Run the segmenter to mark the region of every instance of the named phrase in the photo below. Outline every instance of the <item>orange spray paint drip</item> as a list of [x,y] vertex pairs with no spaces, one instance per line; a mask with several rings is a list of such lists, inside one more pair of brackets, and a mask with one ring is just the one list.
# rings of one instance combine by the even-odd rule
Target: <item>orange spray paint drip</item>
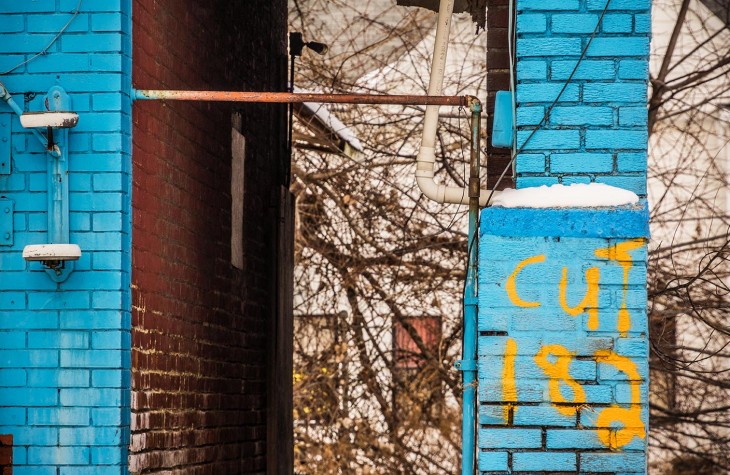
[[[518,348],[516,341],[512,339],[508,339],[506,344],[502,377],[503,391],[503,399],[506,404],[504,407],[504,420],[510,425],[516,409],[517,395],[515,373],[515,359],[517,354]],[[512,417],[509,416],[512,411]]]
[[622,337],[625,337],[630,329],[631,325],[630,315],[628,311],[626,302],[627,298],[629,275],[633,262],[630,252],[645,246],[645,239],[639,238],[620,243],[610,247],[596,250],[595,254],[598,258],[607,259],[615,262],[623,268],[623,295],[622,304],[619,310],[618,317],[618,330]]

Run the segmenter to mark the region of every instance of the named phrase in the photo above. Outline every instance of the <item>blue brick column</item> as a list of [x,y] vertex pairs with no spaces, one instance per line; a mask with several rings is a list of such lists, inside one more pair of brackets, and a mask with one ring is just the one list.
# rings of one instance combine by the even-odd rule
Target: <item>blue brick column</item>
[[646,239],[648,235],[648,211],[644,204],[638,208],[546,210],[490,208],[482,213],[479,279],[479,470],[484,473],[547,472],[645,474],[648,421],[648,353],[646,297]]
[[[0,433],[14,434],[14,474],[126,474],[129,418],[130,356],[131,102],[129,97],[131,66],[131,0],[111,1],[84,0],[81,11],[48,52],[0,78],[26,112],[43,110],[42,98],[51,86],[58,85],[66,90],[79,117],[78,126],[70,131],[69,173],[71,242],[79,245],[83,253],[68,281],[58,285],[50,280],[38,263],[26,263],[21,256],[24,245],[47,242],[47,155],[36,138],[24,130],[5,104],[0,104],[0,125],[12,128],[10,156],[0,156],[0,161],[11,160],[11,174],[0,174],[0,197],[14,201],[13,246],[0,246]],[[31,0],[0,2],[0,72],[27,60],[45,47],[71,17],[78,0]]]
[[543,185],[599,182],[631,190],[642,196],[646,196],[647,91],[651,0],[612,0],[592,42],[571,81],[541,128],[527,141],[565,85],[595,29],[608,0],[517,0],[517,31],[517,143],[523,150],[516,162],[518,188]]
[[[534,472],[645,474],[648,425],[648,337],[646,279],[648,212],[645,201],[636,206],[593,209],[521,209],[487,208],[482,214],[479,256],[479,470],[486,474]],[[517,144],[521,152],[516,159],[517,187],[598,182],[630,190],[642,197],[646,195],[647,95],[651,0],[526,0],[517,0]]]

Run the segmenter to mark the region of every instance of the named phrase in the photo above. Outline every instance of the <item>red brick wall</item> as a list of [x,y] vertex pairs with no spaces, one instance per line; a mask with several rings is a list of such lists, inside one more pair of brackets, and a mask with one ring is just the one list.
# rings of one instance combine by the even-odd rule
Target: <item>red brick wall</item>
[[[246,139],[244,242],[245,271],[230,265],[230,224],[231,105],[216,103],[169,103],[137,101],[133,111],[133,228],[132,261],[133,301],[132,364],[132,440],[130,450],[131,473],[155,473],[175,468],[175,473],[196,474],[264,473],[266,469],[266,371],[269,324],[275,311],[276,209],[286,148],[285,141],[286,114],[282,106],[240,105]],[[177,0],[133,0],[133,83],[140,89],[286,90],[286,0],[207,1]]]
[[[488,93],[487,106],[488,116],[487,120],[488,136],[491,137],[495,96],[497,91],[509,89],[509,52],[508,48],[509,0],[488,0],[487,27],[487,89]],[[510,149],[492,147],[490,138],[487,145],[488,161],[487,171],[489,188],[493,187],[501,173],[508,164],[510,159]],[[500,189],[513,186],[512,174],[510,169],[500,185]]]
[[0,475],[12,475],[13,469],[13,438],[12,434],[4,434],[0,436]]

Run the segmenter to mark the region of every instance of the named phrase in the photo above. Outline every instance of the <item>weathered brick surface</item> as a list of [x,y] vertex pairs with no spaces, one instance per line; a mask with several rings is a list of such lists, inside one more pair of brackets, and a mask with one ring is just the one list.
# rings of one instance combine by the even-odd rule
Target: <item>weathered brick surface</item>
[[[65,32],[49,47],[47,52],[1,77],[23,111],[42,111],[48,88],[57,85],[65,89],[79,118],[78,126],[70,130],[66,153],[68,168],[70,242],[80,245],[82,253],[67,281],[56,285],[37,262],[27,264],[21,256],[24,245],[48,243],[48,165],[51,159],[39,141],[23,128],[5,104],[0,104],[0,128],[12,131],[0,162],[10,161],[9,174],[0,174],[0,197],[16,202],[12,218],[13,245],[0,245],[0,432],[12,435],[13,471],[17,474],[121,474],[126,470],[129,415],[129,237],[130,233],[129,190],[131,118],[130,114],[129,17],[131,3],[126,0],[114,2],[85,1]],[[10,69],[44,49],[71,17],[80,2],[73,0],[31,0],[19,2],[0,2],[0,71]],[[2,462],[6,463],[7,447],[3,447]]]
[[[486,103],[488,137],[491,137],[493,122],[494,103],[497,91],[509,90],[509,52],[508,48],[509,0],[488,0],[487,33],[486,81],[487,89],[487,105]],[[510,159],[510,149],[492,147],[490,138],[487,143],[488,164],[487,168],[488,186],[493,187],[502,172],[509,163]],[[512,174],[511,169],[500,184],[499,189],[513,186]]]
[[0,474],[5,475],[12,475],[13,463],[13,438],[11,434],[0,435]]
[[[517,107],[518,145],[526,151],[517,158],[517,183],[519,187],[542,185],[599,182],[631,190],[642,196],[646,196],[647,94],[651,2],[647,0],[612,2],[599,26],[599,21],[607,0],[517,0]],[[552,103],[557,100],[557,104],[537,132],[533,133]],[[576,71],[576,65],[594,30],[596,35]],[[575,73],[559,99],[558,96],[575,69]]]
[[542,210],[490,208],[483,211],[480,245],[491,252],[479,262],[478,374],[479,378],[479,469],[485,474],[520,473],[644,473],[648,432],[648,348],[646,306],[647,209],[578,209]]
[[[134,104],[132,292],[132,435],[130,469],[134,474],[172,471],[189,474],[265,473],[266,435],[266,351],[268,326],[274,311],[275,230],[276,203],[285,154],[285,107],[247,104],[239,108],[219,103],[166,103],[140,101]],[[135,0],[133,13],[134,85],[141,89],[282,90],[286,89],[286,1],[205,2]],[[234,268],[230,262],[230,213],[231,113],[241,110],[246,147],[244,214],[244,271]]]

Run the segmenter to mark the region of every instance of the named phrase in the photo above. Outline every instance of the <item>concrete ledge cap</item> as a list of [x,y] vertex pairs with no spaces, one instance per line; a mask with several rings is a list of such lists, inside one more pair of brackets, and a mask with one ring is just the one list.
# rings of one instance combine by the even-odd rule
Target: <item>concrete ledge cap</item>
[[481,210],[480,235],[487,235],[518,237],[574,237],[597,238],[650,238],[648,201],[643,199],[636,205],[600,208],[514,208],[492,207]]

